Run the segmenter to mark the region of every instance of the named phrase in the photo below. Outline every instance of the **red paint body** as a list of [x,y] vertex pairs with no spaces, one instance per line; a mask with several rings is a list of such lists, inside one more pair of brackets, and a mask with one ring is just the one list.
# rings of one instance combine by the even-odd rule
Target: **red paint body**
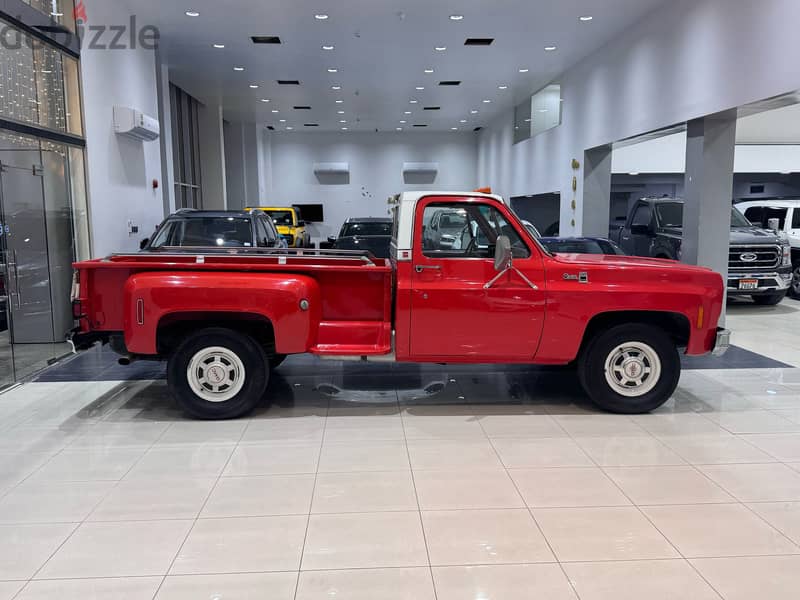
[[[431,362],[567,364],[577,358],[588,323],[597,316],[624,311],[659,312],[683,315],[691,326],[686,354],[705,354],[713,349],[723,298],[722,276],[709,270],[664,260],[592,255],[547,255],[508,208],[493,198],[425,197],[417,204],[411,261],[366,263],[358,258],[336,258],[223,255],[205,256],[201,263],[194,254],[162,256],[155,254],[119,256],[75,264],[80,273],[80,331],[122,333],[131,354],[156,355],[159,328],[175,319],[196,319],[198,328],[231,314],[269,320],[275,332],[275,352],[368,356],[391,354],[393,329],[396,361]],[[539,288],[534,290],[518,275],[510,271],[488,290],[483,286],[497,275],[492,259],[427,258],[421,251],[421,216],[426,204],[433,202],[485,202],[500,210],[530,248],[530,258],[514,259],[514,267]],[[587,273],[588,284],[564,277]],[[300,309],[301,300],[308,300],[308,310]],[[416,271],[421,266],[441,268]]]

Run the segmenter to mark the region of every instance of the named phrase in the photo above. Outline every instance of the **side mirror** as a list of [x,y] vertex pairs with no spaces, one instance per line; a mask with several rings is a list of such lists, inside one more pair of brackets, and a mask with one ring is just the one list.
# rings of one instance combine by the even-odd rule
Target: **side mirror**
[[501,272],[505,271],[511,267],[513,262],[513,254],[510,239],[506,236],[499,236],[496,241],[495,252],[494,267],[496,271]]
[[652,231],[648,225],[631,225],[631,234],[636,235],[651,235]]
[[150,239],[148,238],[144,238],[146,239],[141,240],[139,247],[140,247],[140,250],[144,250],[148,245],[150,241]]
[[304,227],[306,226],[306,222],[302,220],[299,220],[297,223],[297,227]]
[[771,230],[777,233],[780,229],[780,220],[777,218],[769,218],[767,224],[767,229]]
[[327,239],[328,242],[332,244],[336,242],[337,238],[334,236],[329,236]]

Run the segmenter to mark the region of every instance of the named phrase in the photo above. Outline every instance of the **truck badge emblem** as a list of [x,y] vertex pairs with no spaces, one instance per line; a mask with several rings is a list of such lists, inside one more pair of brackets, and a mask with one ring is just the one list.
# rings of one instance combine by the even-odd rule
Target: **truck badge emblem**
[[755,262],[758,258],[756,254],[755,253],[747,252],[749,253],[744,253],[740,255],[740,260],[744,262]]
[[569,281],[577,281],[581,283],[585,284],[589,282],[588,273],[586,272],[581,272],[575,276],[575,274],[565,273],[563,275],[563,279]]

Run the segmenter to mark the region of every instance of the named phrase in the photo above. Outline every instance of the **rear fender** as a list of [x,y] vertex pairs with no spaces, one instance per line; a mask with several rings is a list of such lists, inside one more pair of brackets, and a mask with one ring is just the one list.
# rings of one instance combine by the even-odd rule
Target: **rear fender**
[[[272,326],[275,337],[275,352],[282,354],[304,353],[315,343],[321,316],[320,289],[315,279],[305,276],[267,273],[227,272],[149,272],[132,275],[126,282],[124,288],[124,334],[127,348],[132,354],[157,355],[158,328],[162,322],[198,318],[198,328],[213,324],[215,313],[267,319]],[[304,300],[309,301],[307,310],[300,307]]]

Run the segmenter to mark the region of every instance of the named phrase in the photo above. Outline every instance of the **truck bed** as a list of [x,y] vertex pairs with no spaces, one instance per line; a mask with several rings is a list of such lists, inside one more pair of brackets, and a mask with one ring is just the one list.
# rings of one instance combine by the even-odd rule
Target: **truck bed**
[[[319,324],[306,351],[322,355],[355,354],[369,355],[384,354],[391,352],[392,310],[392,266],[388,260],[377,259],[368,253],[326,250],[204,250],[200,252],[159,252],[113,255],[107,258],[84,262],[75,266],[81,270],[80,290],[91,290],[90,296],[80,298],[87,321],[81,328],[97,331],[126,332],[126,312],[131,313],[123,298],[123,291],[135,275],[161,273],[177,287],[162,297],[159,318],[172,311],[197,310],[187,292],[206,294],[202,303],[206,308],[224,305],[224,310],[242,310],[253,303],[259,294],[260,283],[275,286],[275,275],[285,275],[287,285],[291,285],[295,277],[312,278],[318,287],[319,309]],[[219,281],[220,285],[192,291],[185,287],[185,277],[213,273],[208,282]],[[249,277],[237,279],[234,283],[232,275],[247,273]],[[264,272],[265,278],[253,276]]]

